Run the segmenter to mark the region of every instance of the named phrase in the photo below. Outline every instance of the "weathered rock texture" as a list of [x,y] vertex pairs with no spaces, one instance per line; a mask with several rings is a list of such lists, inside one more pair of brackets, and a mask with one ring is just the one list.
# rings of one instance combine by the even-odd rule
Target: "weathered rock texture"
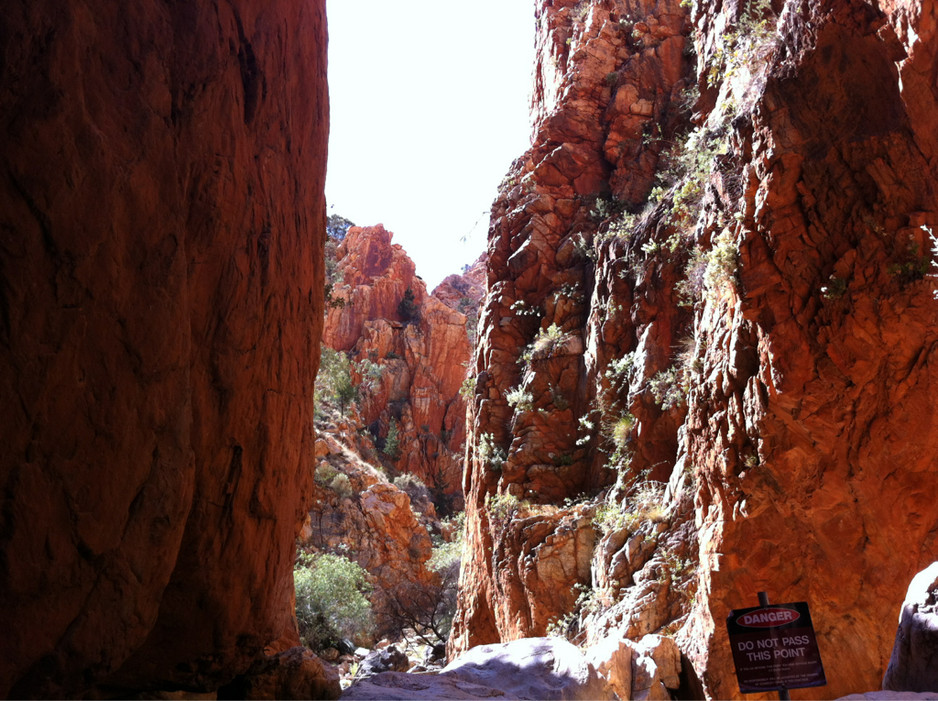
[[153,688],[213,689],[247,669],[265,647],[291,629],[293,542],[311,488],[312,398],[322,314],[323,189],[327,128],[325,2],[289,0],[211,4],[144,2],[125,4],[9,0],[0,11],[0,127],[3,143],[0,195],[0,393],[4,397],[0,466],[0,628],[3,632],[0,696],[75,696],[100,683],[114,692]]
[[433,291],[432,295],[451,308],[456,310],[465,315],[467,319],[467,334],[470,339],[470,345],[474,346],[477,330],[479,312],[481,301],[485,294],[487,256],[484,252],[472,265],[465,268],[461,274],[448,275]]
[[901,609],[896,637],[890,661],[883,680],[883,689],[895,691],[938,692],[938,561],[913,577]]
[[[371,597],[378,636],[399,632],[394,627],[399,600],[419,590],[440,586],[439,576],[428,567],[432,552],[431,530],[439,533],[439,522],[428,494],[411,496],[393,483],[373,464],[378,462],[376,452],[363,427],[347,417],[339,421],[317,422],[315,495],[307,521],[300,535],[300,545],[317,551],[340,552],[354,560],[368,572],[374,589]],[[372,462],[365,460],[363,454],[372,457]]]
[[398,453],[386,455],[397,470],[414,474],[431,487],[460,501],[463,447],[465,438],[465,402],[459,393],[471,351],[467,335],[465,314],[475,303],[471,281],[465,284],[466,293],[459,298],[471,300],[460,312],[427,293],[425,283],[415,275],[415,266],[401,246],[391,243],[392,235],[381,226],[350,228],[338,248],[336,265],[340,281],[333,286],[333,296],[345,304],[328,309],[322,341],[335,350],[347,351],[354,360],[370,360],[382,367],[381,378],[359,400],[363,420],[384,443],[393,419],[398,431]]
[[[810,601],[832,696],[877,687],[890,650],[894,610],[909,576],[929,560],[938,545],[935,385],[938,381],[938,332],[928,233],[937,225],[936,196],[936,7],[933,2],[776,4],[773,13],[762,4],[539,0],[533,146],[513,167],[492,212],[486,297],[480,321],[466,483],[469,547],[451,650],[544,632],[549,622],[577,612],[582,637],[596,639],[608,629],[635,638],[664,629],[674,631],[707,696],[738,697],[723,619],[731,608],[753,605],[756,591],[767,590],[774,601]],[[539,609],[526,593],[536,589],[560,593]],[[594,530],[590,567],[584,569],[579,547],[589,543]],[[568,555],[543,566],[562,547]],[[585,601],[571,588],[587,586]],[[584,493],[584,504],[563,505]]]

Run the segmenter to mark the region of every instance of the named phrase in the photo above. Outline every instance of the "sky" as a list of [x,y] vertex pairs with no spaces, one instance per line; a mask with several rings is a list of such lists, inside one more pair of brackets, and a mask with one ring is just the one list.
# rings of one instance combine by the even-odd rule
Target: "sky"
[[485,249],[489,208],[507,168],[529,147],[529,109],[534,41],[532,0],[476,0],[471,3],[441,0],[327,0],[331,120],[326,190],[329,215],[338,214],[362,226],[383,223],[415,262],[417,271],[431,289],[444,277],[473,262]]

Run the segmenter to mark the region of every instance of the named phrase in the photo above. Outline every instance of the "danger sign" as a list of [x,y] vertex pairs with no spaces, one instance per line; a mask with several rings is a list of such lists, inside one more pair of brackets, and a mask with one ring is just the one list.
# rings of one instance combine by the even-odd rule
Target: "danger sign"
[[727,625],[740,691],[746,693],[819,686],[827,684],[807,603],[798,602],[733,610],[727,618]]

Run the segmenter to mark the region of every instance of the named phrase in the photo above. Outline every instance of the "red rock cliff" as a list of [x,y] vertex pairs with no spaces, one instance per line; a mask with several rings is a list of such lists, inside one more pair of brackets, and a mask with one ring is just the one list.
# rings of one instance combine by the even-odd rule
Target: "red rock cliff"
[[[415,265],[399,245],[391,243],[391,234],[380,225],[373,227],[351,227],[337,250],[337,270],[342,282],[335,285],[332,292],[344,304],[328,309],[322,341],[336,350],[349,351],[353,359],[374,361],[382,368],[380,380],[359,400],[364,425],[373,425],[375,435],[385,439],[393,419],[399,430],[399,453],[388,456],[398,470],[419,476],[427,485],[460,500],[463,446],[465,437],[465,402],[459,393],[471,351],[466,331],[466,316],[428,293],[425,284],[415,273]],[[467,281],[465,298],[472,300],[472,286]]]
[[[706,694],[717,699],[739,696],[723,622],[730,609],[752,605],[763,589],[776,601],[810,601],[828,676],[825,697],[878,688],[889,654],[896,607],[909,576],[933,558],[938,530],[935,390],[938,344],[929,234],[935,227],[936,139],[936,7],[933,2],[885,3],[708,3],[538,0],[534,147],[516,162],[495,205],[489,237],[488,291],[480,321],[466,486],[469,539],[452,648],[541,633],[567,613],[576,613],[586,640],[610,631],[634,637],[664,629],[676,633]],[[576,584],[589,588],[591,609],[576,603]]]
[[3,505],[0,521],[0,627],[4,632],[0,696],[75,696],[100,683],[113,691],[155,688],[214,689],[245,669],[261,650],[291,628],[293,538],[309,495],[313,447],[311,401],[320,337],[327,111],[324,2],[230,0],[220,4],[141,2],[127,4],[8,1],[0,12],[0,125],[4,141],[0,182],[0,385],[4,399],[0,477]]

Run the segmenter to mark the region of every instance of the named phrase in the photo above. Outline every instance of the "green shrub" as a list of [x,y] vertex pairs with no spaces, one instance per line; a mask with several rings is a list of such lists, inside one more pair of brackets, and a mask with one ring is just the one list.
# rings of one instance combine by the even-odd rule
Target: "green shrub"
[[689,389],[688,381],[681,369],[674,366],[660,372],[649,380],[649,388],[657,404],[665,411],[685,403]]
[[467,401],[473,398],[475,393],[477,383],[477,379],[474,375],[473,377],[467,377],[462,384],[459,391],[460,396]]
[[337,473],[328,486],[334,493],[343,498],[349,498],[353,493],[353,489],[349,475],[342,473]]
[[296,616],[302,643],[316,651],[335,645],[344,638],[355,640],[367,635],[372,625],[371,606],[367,597],[371,590],[365,570],[356,563],[342,556],[325,553],[311,556],[301,556],[294,569],[294,580],[296,595]]
[[540,330],[534,340],[524,350],[521,357],[524,362],[531,362],[537,356],[550,356],[559,350],[568,339],[570,335],[565,333],[555,323],[551,323],[547,328]]
[[398,425],[394,418],[390,418],[388,430],[383,449],[384,453],[395,460],[400,454],[400,442]]
[[506,451],[495,443],[494,435],[491,433],[482,433],[479,437],[477,452],[478,458],[492,470],[497,472],[501,470],[507,459],[507,455]]
[[519,412],[530,411],[533,407],[533,393],[526,391],[520,386],[506,392],[506,399],[509,405]]
[[630,413],[626,412],[617,418],[610,427],[610,438],[617,449],[624,449],[629,441],[631,433],[636,421],[635,417]]
[[358,389],[353,381],[351,371],[351,363],[348,357],[344,352],[334,350],[325,345],[321,347],[320,367],[317,375],[314,402],[318,413],[325,406],[332,406],[343,412],[347,409],[349,404],[358,398]]

